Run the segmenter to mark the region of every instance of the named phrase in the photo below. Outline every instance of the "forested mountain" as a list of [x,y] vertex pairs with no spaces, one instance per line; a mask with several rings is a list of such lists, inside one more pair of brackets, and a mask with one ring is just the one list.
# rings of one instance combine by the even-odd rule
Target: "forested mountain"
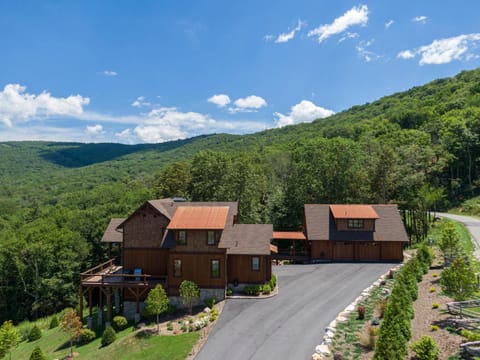
[[40,316],[76,302],[79,272],[104,260],[106,255],[99,241],[110,218],[126,216],[146,199],[171,196],[183,196],[192,200],[239,200],[241,222],[273,222],[277,229],[300,229],[302,220],[302,204],[310,203],[397,202],[403,207],[416,208],[447,207],[479,193],[480,113],[480,70],[462,72],[453,78],[441,79],[343,112],[322,120],[243,136],[218,134],[154,145],[140,145],[19,142],[0,143],[0,320]]

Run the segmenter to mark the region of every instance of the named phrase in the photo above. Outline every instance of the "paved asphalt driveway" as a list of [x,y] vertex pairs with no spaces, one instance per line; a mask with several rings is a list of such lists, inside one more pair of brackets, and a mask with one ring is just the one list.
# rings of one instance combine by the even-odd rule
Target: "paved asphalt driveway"
[[336,316],[341,311],[360,294],[363,289],[371,285],[382,274],[394,265],[382,263],[328,263],[312,265],[293,265],[274,267],[273,271],[278,275],[279,295],[266,299],[227,299],[224,309],[206,343],[195,360],[243,360],[254,359],[263,360],[267,359],[284,360],[309,360],[316,346],[321,342],[325,328]]
[[480,259],[480,220],[472,217],[466,216],[457,215],[445,213],[437,213],[438,216],[447,218],[463,223],[467,227],[471,234],[475,244],[476,250],[474,254],[477,259]]

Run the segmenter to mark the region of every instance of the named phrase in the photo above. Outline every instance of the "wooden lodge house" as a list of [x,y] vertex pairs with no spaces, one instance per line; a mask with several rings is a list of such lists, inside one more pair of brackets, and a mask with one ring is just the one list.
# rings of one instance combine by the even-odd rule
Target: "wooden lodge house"
[[105,232],[101,241],[110,245],[115,244],[121,248],[120,264],[116,264],[113,259],[81,274],[80,294],[81,312],[83,312],[83,297],[87,296],[90,316],[92,312],[93,296],[97,300],[100,307],[107,306],[108,320],[112,317],[112,299],[117,310],[122,301],[124,314],[130,318],[134,314],[140,314],[140,306],[149,290],[160,283],[173,301],[178,300],[179,286],[183,280],[194,281],[201,289],[201,301],[206,298],[224,299],[227,285],[264,284],[271,279],[271,251],[276,249],[271,244],[273,229],[272,224],[238,224],[238,204],[234,202],[186,202],[182,199],[148,200],[126,219],[112,219]]

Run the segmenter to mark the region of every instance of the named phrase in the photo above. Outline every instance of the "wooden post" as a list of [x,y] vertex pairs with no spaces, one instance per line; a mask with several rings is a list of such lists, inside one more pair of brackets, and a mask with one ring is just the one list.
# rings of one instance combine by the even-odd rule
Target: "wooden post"
[[80,285],[80,303],[79,316],[83,324],[83,287],[84,286]]
[[89,301],[88,299],[89,307],[89,316],[92,317],[92,290],[94,289],[90,288],[88,289],[88,293]]
[[111,294],[111,288],[109,287],[106,288],[107,292],[107,321],[110,322],[112,321],[112,311]]

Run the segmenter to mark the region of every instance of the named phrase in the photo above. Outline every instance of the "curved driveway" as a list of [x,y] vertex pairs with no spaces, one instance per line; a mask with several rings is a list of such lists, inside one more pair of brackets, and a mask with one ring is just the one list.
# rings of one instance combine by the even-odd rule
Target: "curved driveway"
[[278,278],[279,292],[277,296],[266,299],[227,299],[224,309],[206,343],[195,360],[239,360],[258,359],[295,360],[310,359],[316,345],[321,342],[325,327],[350,303],[367,287],[377,280],[380,275],[388,271],[392,264],[380,263],[325,263],[327,264],[278,266],[273,269]]
[[437,213],[437,216],[443,217],[463,223],[469,231],[474,241],[476,249],[474,254],[477,259],[480,259],[480,220],[469,216],[458,215],[445,213]]

